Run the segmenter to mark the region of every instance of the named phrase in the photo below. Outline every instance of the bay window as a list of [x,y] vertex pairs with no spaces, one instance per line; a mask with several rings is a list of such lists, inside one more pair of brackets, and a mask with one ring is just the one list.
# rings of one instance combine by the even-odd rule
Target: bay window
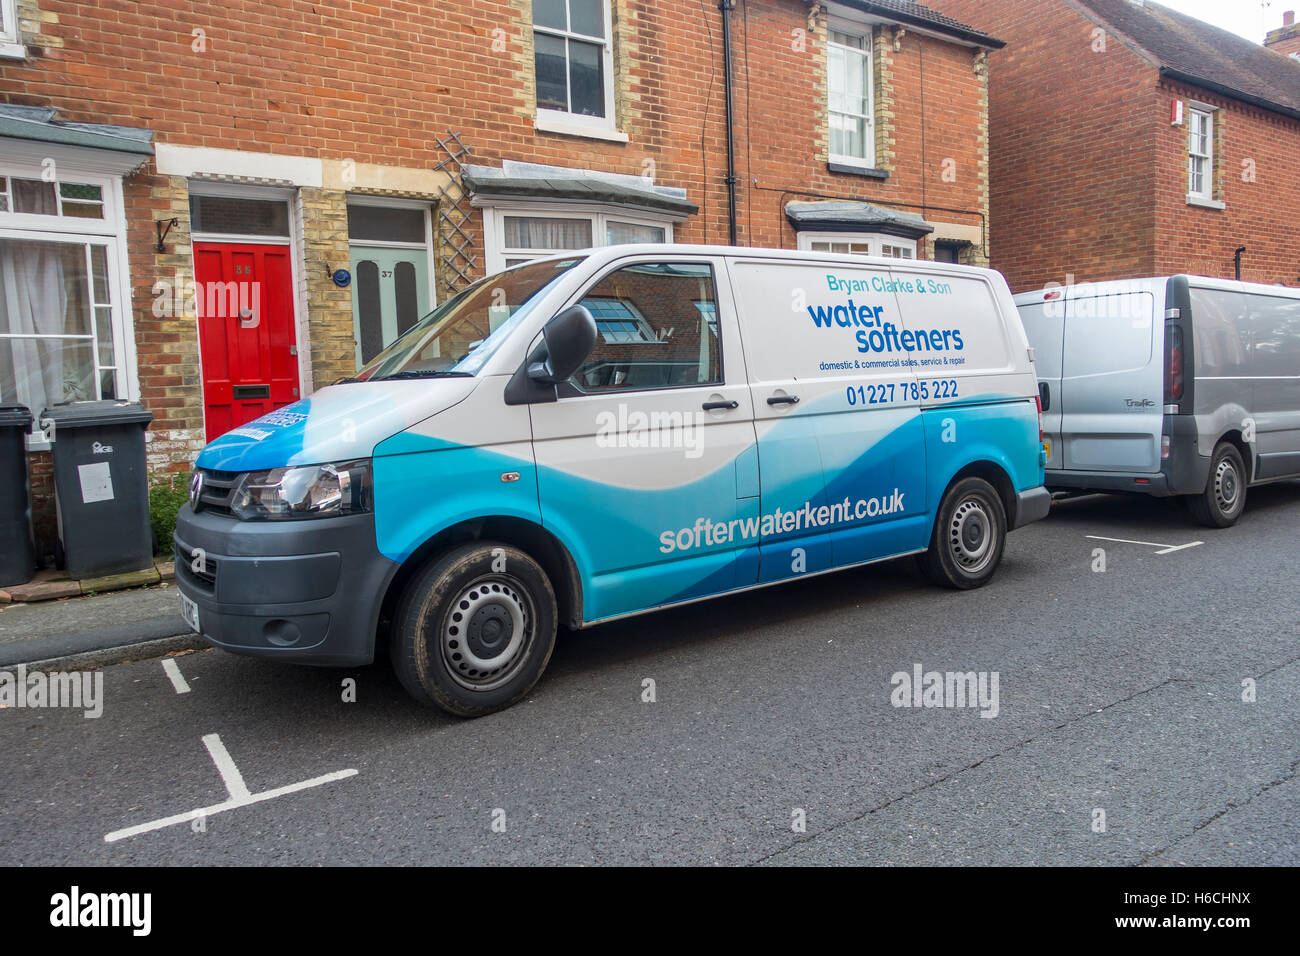
[[672,224],[642,211],[625,210],[614,207],[586,207],[547,203],[534,203],[485,208],[487,263],[489,274],[533,260],[570,251],[610,245],[672,242]]

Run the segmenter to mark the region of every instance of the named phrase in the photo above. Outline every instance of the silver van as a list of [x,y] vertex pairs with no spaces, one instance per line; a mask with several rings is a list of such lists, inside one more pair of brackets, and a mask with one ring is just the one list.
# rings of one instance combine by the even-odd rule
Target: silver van
[[1186,496],[1191,513],[1207,527],[1229,527],[1242,515],[1248,486],[1300,476],[1300,289],[1182,275],[1049,287],[1014,297],[1030,342],[1035,350],[1048,459],[1046,481],[1049,488]]

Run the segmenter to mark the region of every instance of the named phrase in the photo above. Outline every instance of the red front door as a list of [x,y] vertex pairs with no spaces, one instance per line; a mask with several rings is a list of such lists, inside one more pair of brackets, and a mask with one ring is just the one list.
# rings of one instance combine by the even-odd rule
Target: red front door
[[204,393],[206,439],[210,441],[244,423],[297,400],[299,394],[290,246],[282,245],[195,242],[194,247],[197,305]]

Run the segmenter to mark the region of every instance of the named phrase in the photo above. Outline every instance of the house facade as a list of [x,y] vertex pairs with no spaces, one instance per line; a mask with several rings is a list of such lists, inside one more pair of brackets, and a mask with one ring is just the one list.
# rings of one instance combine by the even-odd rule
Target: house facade
[[[1001,45],[993,36],[909,0],[741,0],[723,7],[710,0],[481,0],[458,4],[387,0],[319,5],[151,0],[0,0],[0,401],[26,403],[35,414],[56,402],[110,398],[141,400],[155,417],[147,437],[152,472],[183,471],[208,439],[351,374],[435,305],[477,279],[522,261],[570,249],[626,242],[733,243],[989,262],[988,53]],[[38,432],[29,443],[38,554],[51,554],[53,534],[48,445]]]
[[1147,0],[937,0],[931,5],[957,18],[978,16],[982,25],[1009,42],[991,58],[993,266],[1004,273],[1015,292],[1048,284],[1180,273],[1234,278],[1265,283],[1300,283],[1300,61],[1288,56],[1295,17],[1266,48]]

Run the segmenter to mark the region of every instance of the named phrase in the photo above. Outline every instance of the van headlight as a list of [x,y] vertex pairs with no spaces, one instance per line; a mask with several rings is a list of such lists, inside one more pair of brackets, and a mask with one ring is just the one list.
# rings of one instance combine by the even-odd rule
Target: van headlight
[[238,479],[230,499],[231,512],[240,520],[279,520],[337,516],[369,512],[372,508],[371,460],[361,459],[351,461],[318,465],[287,467],[245,473]]

